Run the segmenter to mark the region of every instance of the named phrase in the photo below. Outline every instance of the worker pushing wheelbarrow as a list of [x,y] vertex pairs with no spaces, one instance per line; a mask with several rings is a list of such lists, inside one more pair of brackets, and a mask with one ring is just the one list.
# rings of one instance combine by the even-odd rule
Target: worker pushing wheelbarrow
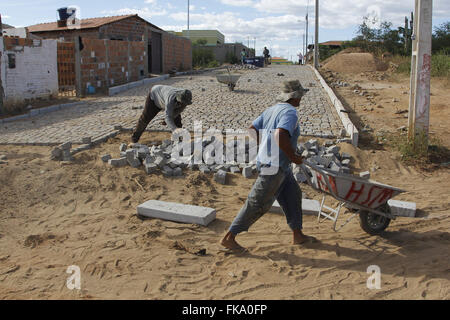
[[[319,223],[326,219],[334,221],[333,230],[338,231],[354,218],[355,216],[359,215],[361,228],[366,232],[372,235],[378,235],[384,231],[388,226],[391,221],[397,218],[393,215],[387,202],[392,198],[406,191],[367,179],[362,178],[348,174],[334,172],[330,170],[324,169],[305,161],[300,167],[306,177],[308,184],[314,189],[324,193],[320,207],[318,217]],[[344,223],[337,228],[337,222],[343,206],[353,212],[352,216]],[[334,209],[325,205],[325,200],[327,196],[331,196],[339,201],[339,205]]]

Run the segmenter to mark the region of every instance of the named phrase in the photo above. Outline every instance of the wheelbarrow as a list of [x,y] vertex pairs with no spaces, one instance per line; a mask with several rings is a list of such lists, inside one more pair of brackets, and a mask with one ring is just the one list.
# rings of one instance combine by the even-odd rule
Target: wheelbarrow
[[[315,165],[310,163],[306,160],[300,167],[307,179],[307,183],[314,189],[324,194],[320,206],[318,217],[318,222],[320,223],[326,220],[334,221],[333,230],[337,232],[350,222],[354,217],[359,216],[361,228],[370,235],[380,235],[389,225],[391,220],[395,220],[397,217],[390,213],[390,208],[387,202],[392,198],[405,191],[394,187],[376,182],[369,179],[365,179],[349,174],[339,173],[326,169],[321,168]],[[343,207],[347,208],[352,214],[343,224],[338,227],[338,219]],[[336,208],[332,208],[325,205],[326,196],[331,196],[340,202]]]
[[241,76],[241,74],[231,74],[227,67],[227,69],[228,73],[226,73],[216,74],[217,81],[220,83],[226,84],[228,87],[230,91],[234,91],[234,87],[235,88],[237,83]]

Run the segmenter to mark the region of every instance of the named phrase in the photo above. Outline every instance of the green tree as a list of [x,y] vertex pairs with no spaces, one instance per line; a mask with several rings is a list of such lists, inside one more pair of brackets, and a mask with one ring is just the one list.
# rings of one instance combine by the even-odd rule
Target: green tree
[[435,28],[432,39],[432,44],[433,52],[447,51],[445,52],[449,53],[450,51],[450,21],[446,21],[448,22],[443,23],[439,26]]

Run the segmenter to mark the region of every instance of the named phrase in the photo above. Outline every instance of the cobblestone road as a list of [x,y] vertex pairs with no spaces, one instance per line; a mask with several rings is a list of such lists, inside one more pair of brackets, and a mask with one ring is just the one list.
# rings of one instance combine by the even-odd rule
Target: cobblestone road
[[[219,129],[244,129],[250,126],[251,122],[263,111],[275,103],[275,99],[279,92],[283,81],[290,79],[298,79],[304,87],[311,89],[303,99],[298,112],[302,135],[320,137],[338,137],[343,128],[335,110],[313,71],[309,67],[289,66],[272,66],[262,69],[245,71],[233,92],[229,91],[226,85],[218,83],[213,72],[190,76],[174,77],[160,83],[188,89],[193,92],[193,105],[189,106],[182,115],[184,127],[192,130],[194,121],[202,121],[204,130],[213,127]],[[80,145],[83,137],[97,138],[113,132],[115,124],[130,129],[134,127],[142,111],[143,106],[150,86],[140,86],[112,97],[105,97],[83,102],[81,105],[22,120],[0,124],[0,144],[57,144],[69,141]],[[152,121],[146,130],[156,130],[167,131],[168,127],[161,124],[163,117],[162,112]]]

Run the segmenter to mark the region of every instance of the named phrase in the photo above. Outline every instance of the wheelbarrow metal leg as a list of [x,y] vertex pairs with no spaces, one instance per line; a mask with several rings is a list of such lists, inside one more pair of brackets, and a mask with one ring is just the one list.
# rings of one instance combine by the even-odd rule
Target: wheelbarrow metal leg
[[[337,222],[339,218],[339,216],[343,206],[345,205],[345,202],[339,202],[339,204],[336,209],[331,208],[325,205],[324,202],[325,204],[326,195],[324,195],[322,199],[321,205],[319,210],[318,219],[318,223],[320,223],[328,219],[329,220],[333,221],[333,229],[336,233],[337,232],[341,229],[353,219],[358,214],[352,214],[352,216],[344,223],[338,228],[337,227]],[[330,212],[326,213],[322,210],[325,209]],[[324,219],[320,218],[324,217]]]

